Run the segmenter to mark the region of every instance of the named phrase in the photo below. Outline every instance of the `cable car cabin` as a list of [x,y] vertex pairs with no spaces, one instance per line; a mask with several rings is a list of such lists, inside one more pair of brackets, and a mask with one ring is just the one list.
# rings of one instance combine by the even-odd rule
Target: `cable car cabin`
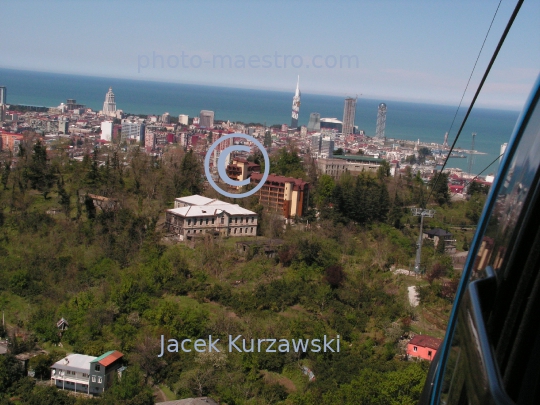
[[540,404],[540,149],[540,76],[518,121],[487,201],[474,238],[457,293],[445,338],[432,363],[419,404]]

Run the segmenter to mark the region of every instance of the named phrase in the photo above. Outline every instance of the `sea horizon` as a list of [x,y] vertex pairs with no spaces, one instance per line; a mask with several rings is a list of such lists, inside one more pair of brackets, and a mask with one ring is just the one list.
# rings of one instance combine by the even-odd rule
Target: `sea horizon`
[[[168,111],[172,116],[183,114],[197,117],[202,109],[215,111],[215,119],[220,120],[268,125],[290,124],[291,107],[294,88],[290,92],[183,83],[114,78],[0,68],[0,86],[7,86],[7,104],[55,107],[70,98],[97,111],[101,110],[106,92],[112,86],[118,109],[130,114],[160,115]],[[369,136],[375,135],[378,104],[385,102],[387,108],[386,137],[390,138],[442,144],[445,132],[449,132],[448,143],[452,143],[468,106],[461,106],[450,131],[450,125],[458,107],[442,104],[397,101],[388,99],[371,99],[360,97],[357,103],[355,124]],[[509,139],[518,116],[518,111],[475,107],[472,112],[456,146],[466,149],[471,149],[471,132],[477,132],[475,149],[487,155],[475,155],[474,171],[479,172],[499,154],[500,145]],[[307,125],[310,113],[319,112],[322,118],[335,118],[342,120],[345,97],[307,93],[302,92],[299,121],[299,125]],[[457,167],[465,170],[468,166],[468,159],[450,159],[447,167]]]

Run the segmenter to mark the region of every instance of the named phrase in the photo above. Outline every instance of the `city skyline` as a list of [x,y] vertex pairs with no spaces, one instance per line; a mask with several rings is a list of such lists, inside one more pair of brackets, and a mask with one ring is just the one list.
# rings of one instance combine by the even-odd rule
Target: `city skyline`
[[[282,2],[276,4],[233,2],[226,5],[211,1],[204,2],[208,11],[204,24],[213,28],[200,30],[198,19],[182,18],[182,24],[173,23],[179,16],[196,15],[199,5],[188,3],[157,2],[171,11],[167,13],[136,13],[137,7],[127,8],[120,2],[67,5],[61,1],[46,3],[27,1],[28,30],[21,34],[21,41],[4,41],[0,46],[0,53],[11,57],[0,62],[0,67],[101,77],[118,77],[150,81],[171,82],[282,91],[290,91],[291,77],[303,75],[303,93],[336,95],[342,97],[361,95],[368,98],[457,105],[462,94],[498,2],[473,2],[431,3],[415,1],[405,3],[364,1],[355,3],[337,2],[328,7],[326,3]],[[539,1],[533,0],[524,4],[478,101],[480,107],[520,110],[537,75],[540,62],[540,35],[534,26],[540,17]],[[514,6],[512,2],[502,2],[464,101],[469,102]],[[200,68],[173,67],[184,53],[202,64]],[[111,22],[112,32],[96,30],[91,21]],[[48,52],[50,40],[63,42],[62,54]],[[122,46],[101,47],[112,34]],[[16,13],[20,3],[4,4],[6,14]],[[48,24],[48,16],[61,17],[63,22],[60,26]],[[15,21],[6,20],[5,30],[17,30]],[[261,60],[269,56],[271,68],[252,61]],[[313,24],[292,23],[296,15]],[[127,23],[144,27],[139,32],[128,29]],[[137,70],[144,58],[148,58],[149,67]],[[333,17],[344,15],[339,25],[333,23]],[[76,28],[80,35],[68,36],[64,34]],[[79,41],[87,35],[94,41]],[[120,13],[127,17],[122,19],[114,18]],[[231,68],[227,67],[227,57],[231,58]],[[245,64],[236,65],[239,57]],[[103,14],[101,4],[109,11]],[[85,14],[84,21],[77,17]]]

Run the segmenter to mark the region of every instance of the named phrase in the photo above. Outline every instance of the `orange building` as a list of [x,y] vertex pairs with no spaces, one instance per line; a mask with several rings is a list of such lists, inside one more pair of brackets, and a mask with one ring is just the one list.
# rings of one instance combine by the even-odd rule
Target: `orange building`
[[255,163],[248,161],[244,158],[237,157],[233,159],[233,163],[228,165],[226,171],[228,176],[232,179],[238,181],[246,180],[254,172],[260,172],[261,166]]
[[[303,216],[308,205],[309,189],[309,183],[299,179],[271,174],[267,179],[264,186],[255,194],[259,196],[259,203],[272,211],[282,214],[285,218],[290,219],[296,216]],[[253,172],[250,178],[252,186],[258,185],[264,174]]]
[[8,151],[15,152],[19,144],[23,139],[23,135],[11,133],[4,131],[0,131],[0,151]]
[[426,335],[415,335],[409,342],[407,346],[407,355],[413,357],[419,357],[419,358],[431,361],[434,357],[439,347],[443,340],[437,338]]

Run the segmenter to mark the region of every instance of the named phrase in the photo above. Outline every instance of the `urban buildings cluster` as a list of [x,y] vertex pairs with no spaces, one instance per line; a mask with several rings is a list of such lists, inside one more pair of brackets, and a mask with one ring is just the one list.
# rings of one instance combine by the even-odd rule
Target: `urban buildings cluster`
[[[130,115],[117,108],[115,96],[111,87],[105,93],[102,111],[94,111],[72,98],[56,107],[46,108],[42,107],[12,106],[8,104],[6,87],[0,87],[0,110],[2,114],[2,126],[0,130],[0,151],[15,153],[27,130],[36,133],[50,147],[59,140],[64,140],[68,145],[70,157],[80,159],[94,149],[113,145],[127,150],[134,147],[140,147],[149,154],[159,156],[171,147],[179,147],[196,152],[203,159],[210,145],[225,135],[233,133],[243,133],[257,138],[270,153],[286,146],[294,146],[302,159],[313,159],[322,174],[327,174],[337,179],[347,172],[356,175],[364,171],[377,171],[383,162],[388,162],[392,176],[409,167],[428,181],[448,153],[447,139],[440,145],[393,139],[388,136],[386,129],[387,104],[383,103],[378,104],[376,133],[369,137],[356,123],[357,98],[348,97],[344,100],[343,119],[321,116],[321,112],[310,112],[307,126],[299,126],[301,92],[298,78],[296,89],[293,97],[291,125],[248,125],[216,119],[214,111],[201,110],[199,116],[190,117],[186,114],[171,116],[168,111],[160,115]],[[280,179],[275,175],[270,182],[276,183],[271,187],[286,191],[276,194],[265,186],[259,192],[259,197],[287,218],[303,215],[303,197],[293,197],[290,193],[308,189],[309,185],[298,184],[298,179]],[[233,138],[219,144],[213,153],[211,164],[214,173],[221,152],[233,144],[243,144],[250,147],[250,152],[235,152],[227,157],[227,174],[232,178],[244,180],[250,177],[255,184],[259,169],[246,163],[249,155],[257,152],[257,147],[241,138]],[[453,192],[460,193],[469,176],[457,169],[451,169]],[[270,202],[274,196],[278,196],[276,201]]]

